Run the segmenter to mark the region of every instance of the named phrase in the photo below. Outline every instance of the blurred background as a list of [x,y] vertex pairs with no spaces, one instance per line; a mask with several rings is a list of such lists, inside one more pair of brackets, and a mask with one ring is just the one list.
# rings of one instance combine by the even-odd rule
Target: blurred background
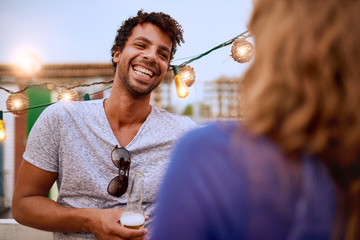
[[[16,103],[8,101],[10,95],[30,85],[38,84],[40,87],[31,87],[21,93],[27,97],[28,106],[36,106],[57,101],[60,89],[56,86],[72,86],[78,95],[90,94],[91,99],[107,97],[110,93],[111,84],[98,84],[87,87],[75,87],[81,85],[88,85],[98,82],[105,82],[113,78],[110,50],[117,30],[125,19],[135,15],[140,8],[147,12],[161,11],[169,14],[181,24],[184,30],[185,43],[179,47],[172,64],[178,65],[235,37],[246,30],[247,24],[252,8],[252,0],[230,0],[224,1],[206,0],[194,1],[186,0],[177,2],[161,0],[152,1],[140,0],[125,1],[119,0],[63,0],[59,1],[37,0],[0,0],[0,88],[0,109],[3,113],[3,121],[6,126],[7,138],[0,143],[0,218],[11,218],[11,199],[18,166],[21,162],[28,133],[44,107],[32,109],[14,114],[6,111],[10,105]],[[185,99],[177,98],[173,81],[173,73],[169,71],[164,81],[152,96],[152,104],[178,114],[187,115],[200,124],[219,118],[233,118],[237,116],[238,101],[237,97],[237,86],[249,63],[237,63],[231,56],[231,45],[218,49],[190,64],[196,74],[195,82],[189,89],[189,94]]]

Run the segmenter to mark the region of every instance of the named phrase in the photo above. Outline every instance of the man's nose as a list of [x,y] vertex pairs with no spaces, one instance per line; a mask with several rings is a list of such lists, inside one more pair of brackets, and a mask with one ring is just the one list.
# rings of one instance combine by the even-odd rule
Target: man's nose
[[156,62],[156,50],[152,49],[148,49],[144,52],[143,56],[146,60],[152,62]]

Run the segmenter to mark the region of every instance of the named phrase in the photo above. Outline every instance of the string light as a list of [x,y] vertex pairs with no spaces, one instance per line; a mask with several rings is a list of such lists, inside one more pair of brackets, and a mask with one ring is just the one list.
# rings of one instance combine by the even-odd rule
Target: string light
[[72,89],[68,89],[64,88],[60,90],[58,94],[57,100],[60,101],[62,99],[67,100],[71,100],[77,97],[78,96],[77,92]]
[[195,72],[193,68],[188,65],[184,67],[181,67],[180,70],[180,76],[181,78],[185,83],[187,87],[191,87],[192,85],[195,81]]
[[189,93],[187,87],[185,83],[180,76],[181,73],[179,67],[174,65],[172,66],[174,73],[174,78],[177,95],[177,96],[181,98],[185,98]]
[[3,142],[6,138],[7,134],[6,136],[6,132],[5,125],[3,119],[3,111],[0,111],[0,142]]
[[[251,60],[253,56],[253,45],[244,38],[240,39],[240,37],[245,35],[248,32],[246,31],[237,36],[201,54],[196,56],[185,62],[177,66],[172,66],[174,73],[174,79],[176,87],[177,96],[184,99],[189,93],[187,87],[190,87],[195,81],[195,74],[194,69],[189,66],[188,64],[205,56],[217,49],[233,44],[231,51],[231,55],[236,62],[245,63]],[[46,82],[34,84],[28,84],[26,87],[15,92],[0,86],[0,90],[3,90],[11,94],[6,102],[7,108],[10,111],[5,111],[4,113],[11,112],[16,115],[24,113],[29,109],[47,106],[53,103],[39,105],[37,106],[28,107],[29,101],[27,97],[20,93],[32,87],[45,86],[50,90],[56,87],[61,89],[58,95],[57,100],[65,99],[72,100],[78,96],[77,92],[73,90],[76,87],[86,87],[101,84],[109,84],[113,82],[113,80],[97,82],[89,84],[81,84],[71,87],[62,86],[52,82]],[[41,69],[41,61],[25,61],[19,64],[19,68],[28,73],[34,74]],[[0,143],[6,139],[6,134],[5,125],[3,120],[3,111],[0,110]],[[90,100],[89,94],[84,94],[84,101]],[[102,90],[103,91],[112,87],[111,86]]]
[[[195,73],[193,69],[188,64],[203,57],[216,50],[223,47],[233,44],[232,49],[232,57],[237,61],[241,63],[247,62],[251,60],[253,55],[253,46],[250,42],[246,41],[244,37],[249,31],[244,31],[244,32],[229,40],[217,46],[182,63],[176,67],[172,66],[175,74],[174,78],[178,97],[185,98],[189,93],[187,87],[189,87],[194,83],[195,79]],[[113,82],[113,80],[108,80],[110,81],[97,82],[89,84],[81,84],[73,87],[61,86],[55,83],[44,82],[40,84],[29,84],[24,88],[18,91],[14,92],[1,86],[0,85],[0,90],[3,90],[11,94],[19,93],[24,91],[29,88],[37,86],[45,86],[49,89],[53,89],[55,86],[59,88],[65,88],[60,91],[57,99],[59,100],[63,98],[74,100],[78,95],[75,91],[71,90],[76,87],[86,87],[98,84],[109,84]],[[182,74],[179,68],[182,68],[182,71],[189,69],[191,73],[189,79],[186,75],[188,74]],[[37,106],[32,106],[31,108],[43,107],[45,105],[39,105]],[[179,77],[181,73],[184,77]],[[87,98],[83,100],[88,100],[86,95]]]
[[244,38],[239,38],[241,39],[236,39],[233,44],[231,50],[231,55],[234,60],[240,63],[246,63],[250,61],[253,57],[253,45],[248,41]]
[[51,90],[55,88],[55,85],[51,83],[46,83],[45,85],[47,89]]
[[27,109],[29,104],[29,100],[25,95],[18,93],[16,94],[10,94],[7,100],[6,101],[7,110],[11,111],[14,115],[20,115],[27,112]]

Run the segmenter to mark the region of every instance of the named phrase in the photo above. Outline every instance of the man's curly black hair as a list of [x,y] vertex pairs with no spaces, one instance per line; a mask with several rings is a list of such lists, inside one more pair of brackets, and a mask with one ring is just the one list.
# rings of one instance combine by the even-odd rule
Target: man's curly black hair
[[[167,33],[170,37],[172,42],[171,54],[170,55],[170,60],[172,59],[177,49],[177,44],[179,45],[185,42],[183,38],[183,30],[181,25],[174,19],[169,15],[162,12],[155,12],[147,13],[142,11],[144,10],[139,10],[136,16],[130,18],[123,22],[121,27],[118,29],[116,39],[115,37],[114,43],[111,49],[111,55],[113,58],[115,50],[120,49],[118,50],[122,51],[128,38],[131,34],[133,28],[139,24],[142,24],[148,22],[153,24],[160,28],[163,32]],[[117,64],[112,61],[114,67],[115,69]]]

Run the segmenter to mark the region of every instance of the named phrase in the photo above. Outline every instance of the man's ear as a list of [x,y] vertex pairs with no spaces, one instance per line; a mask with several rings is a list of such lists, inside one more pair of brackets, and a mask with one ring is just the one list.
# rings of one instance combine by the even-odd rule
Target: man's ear
[[117,47],[114,52],[113,61],[114,63],[118,63],[120,59],[121,53],[120,49],[121,48]]

